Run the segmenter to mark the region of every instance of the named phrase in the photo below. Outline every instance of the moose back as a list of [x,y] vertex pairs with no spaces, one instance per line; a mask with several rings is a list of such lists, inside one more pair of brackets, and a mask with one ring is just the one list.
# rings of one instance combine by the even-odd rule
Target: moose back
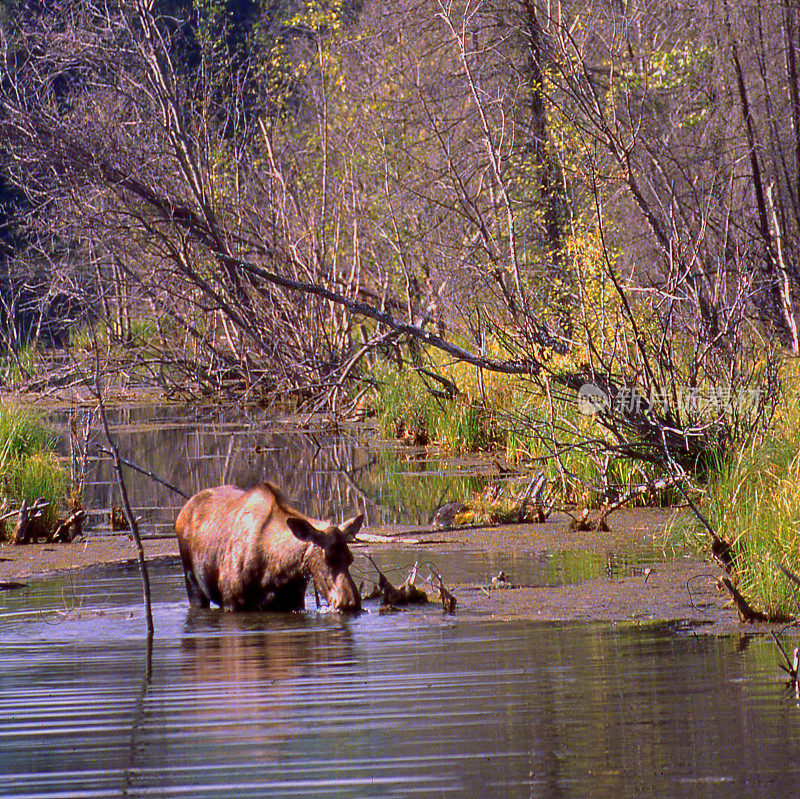
[[363,514],[337,525],[307,517],[289,505],[281,491],[269,482],[249,490],[226,485],[201,491],[190,499],[179,513],[175,525],[189,600],[192,606],[207,608],[212,602],[227,610],[272,610],[289,611],[302,609],[308,580],[313,581],[317,591],[334,610],[358,611],[361,606],[360,594],[349,572],[353,558],[348,545],[363,525]]

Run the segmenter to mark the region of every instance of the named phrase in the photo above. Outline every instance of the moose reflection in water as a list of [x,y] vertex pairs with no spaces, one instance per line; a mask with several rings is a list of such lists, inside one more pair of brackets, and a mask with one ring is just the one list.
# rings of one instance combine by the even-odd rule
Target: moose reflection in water
[[317,592],[325,598],[331,608],[346,611],[359,611],[361,606],[360,594],[348,570],[354,559],[346,542],[353,539],[362,526],[363,514],[348,520],[340,526],[307,517],[290,506],[280,490],[269,482],[247,491],[229,485],[201,491],[189,500],[178,515],[175,525],[190,605],[209,608],[211,601],[226,610],[266,610],[289,611],[302,609],[308,580],[312,579]]

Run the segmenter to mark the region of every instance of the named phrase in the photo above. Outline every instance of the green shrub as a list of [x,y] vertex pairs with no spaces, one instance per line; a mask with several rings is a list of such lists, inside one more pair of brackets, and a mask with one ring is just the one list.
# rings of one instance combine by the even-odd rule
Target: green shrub
[[10,459],[20,458],[40,452],[53,449],[56,439],[55,434],[44,427],[40,419],[32,411],[12,406],[6,406],[0,409],[0,469]]
[[739,582],[739,590],[751,604],[775,619],[800,615],[800,589],[781,572],[780,565],[800,575],[800,425],[800,402],[796,396],[784,405],[773,426],[744,449],[719,465],[717,473],[710,486],[712,524],[720,536],[731,544],[734,558],[734,573]]
[[36,344],[29,344],[17,352],[0,356],[0,384],[11,390],[15,389],[26,382],[34,375],[40,372],[44,365],[44,359]]
[[31,506],[37,499],[44,499],[48,504],[42,515],[32,523],[31,535],[35,537],[47,534],[52,528],[64,503],[69,484],[68,474],[61,466],[53,449],[56,438],[31,411],[9,406],[0,409],[0,499],[14,510],[25,500]]

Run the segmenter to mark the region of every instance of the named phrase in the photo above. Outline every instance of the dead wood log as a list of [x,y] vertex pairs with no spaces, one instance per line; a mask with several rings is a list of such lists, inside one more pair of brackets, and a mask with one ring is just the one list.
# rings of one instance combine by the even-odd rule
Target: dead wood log
[[391,584],[385,576],[381,574],[379,578],[379,586],[382,592],[383,604],[387,605],[398,606],[410,604],[426,604],[428,601],[428,595],[414,584],[415,574],[410,575],[401,585],[396,588]]
[[526,511],[529,503],[537,506],[536,521],[544,522],[543,510],[540,503],[533,498],[539,498],[543,489],[546,484],[546,478],[544,474],[540,473],[530,480],[528,484],[518,496],[518,522],[524,521]]
[[17,524],[12,539],[13,544],[22,544],[27,543],[31,540],[38,540],[39,535],[39,531],[33,522],[41,517],[45,508],[50,504],[42,498],[38,498],[32,505],[28,505],[27,501],[23,500],[19,509],[16,513],[17,517]]
[[571,520],[567,529],[570,531],[608,531],[609,527],[605,520],[606,514],[602,512],[593,518],[589,518],[590,512],[588,507],[585,507],[579,517],[571,516]]
[[27,541],[29,525],[31,520],[27,500],[23,500],[18,512],[18,519],[16,528],[14,533],[13,540],[13,544],[21,544]]
[[66,516],[58,520],[51,536],[51,541],[69,543],[82,535],[82,529],[86,514],[84,510],[79,508],[73,511]]
[[597,514],[593,519],[589,519],[589,507],[583,509],[581,516],[577,518],[573,516],[568,528],[569,530],[584,531],[608,531],[609,527],[606,520],[609,515],[638,496],[649,491],[658,491],[675,486],[682,490],[681,478],[671,474],[665,477],[632,486],[612,501],[604,503]]
[[767,615],[751,607],[749,604],[727,576],[722,576],[721,582],[731,595],[734,603],[737,609],[740,620],[744,623],[766,622],[771,620]]

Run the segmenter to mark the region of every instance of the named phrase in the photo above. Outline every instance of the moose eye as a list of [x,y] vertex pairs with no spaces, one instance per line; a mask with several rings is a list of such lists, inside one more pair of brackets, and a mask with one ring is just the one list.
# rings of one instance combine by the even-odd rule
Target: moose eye
[[340,564],[346,567],[350,565],[353,561],[353,557],[348,547],[338,539],[334,538],[325,548],[326,558],[330,563]]

